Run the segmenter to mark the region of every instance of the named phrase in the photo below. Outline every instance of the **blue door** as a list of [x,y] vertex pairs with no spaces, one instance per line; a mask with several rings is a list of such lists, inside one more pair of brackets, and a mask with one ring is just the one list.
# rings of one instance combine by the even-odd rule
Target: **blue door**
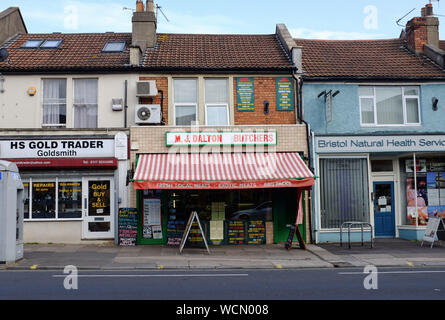
[[374,182],[374,214],[375,232],[375,236],[378,237],[395,238],[395,219],[394,196],[394,182]]

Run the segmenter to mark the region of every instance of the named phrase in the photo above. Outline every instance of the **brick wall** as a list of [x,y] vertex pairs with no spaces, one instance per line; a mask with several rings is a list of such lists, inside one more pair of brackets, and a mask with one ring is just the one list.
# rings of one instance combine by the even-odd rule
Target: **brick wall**
[[417,53],[423,52],[423,46],[428,42],[427,33],[427,26],[425,17],[415,17],[407,23],[406,32],[406,38],[408,45],[411,49]]
[[[254,77],[255,103],[255,111],[237,112],[237,88],[236,77],[234,80],[233,87],[234,95],[235,125],[258,124],[262,125],[273,124],[296,124],[296,116],[295,111],[277,111],[276,77]],[[269,101],[269,115],[264,115],[264,102],[265,100]]]
[[140,77],[139,80],[142,81],[146,81],[155,80],[156,82],[156,86],[158,90],[163,92],[163,104],[161,105],[161,96],[160,92],[155,98],[141,98],[140,101],[141,104],[160,104],[162,108],[163,108],[163,117],[164,123],[168,123],[168,78],[166,77]]

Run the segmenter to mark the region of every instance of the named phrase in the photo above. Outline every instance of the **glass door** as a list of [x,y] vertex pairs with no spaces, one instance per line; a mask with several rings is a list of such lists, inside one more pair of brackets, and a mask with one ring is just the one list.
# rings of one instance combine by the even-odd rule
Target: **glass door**
[[82,185],[83,203],[82,207],[83,211],[83,239],[110,239],[114,238],[114,182],[113,178],[107,178],[87,177],[82,180]]

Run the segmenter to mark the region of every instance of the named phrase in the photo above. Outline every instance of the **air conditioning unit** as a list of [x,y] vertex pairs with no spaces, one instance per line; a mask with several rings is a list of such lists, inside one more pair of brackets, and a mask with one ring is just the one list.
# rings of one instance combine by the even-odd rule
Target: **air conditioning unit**
[[156,85],[156,81],[145,81],[141,82],[137,82],[137,97],[154,97],[158,95],[158,91]]
[[135,112],[135,123],[138,124],[160,124],[161,122],[161,106],[159,105],[136,105]]

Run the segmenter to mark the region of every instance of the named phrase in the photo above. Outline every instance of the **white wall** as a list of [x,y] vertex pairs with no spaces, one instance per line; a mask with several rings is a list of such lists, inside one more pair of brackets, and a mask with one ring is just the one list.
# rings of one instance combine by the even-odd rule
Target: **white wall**
[[[98,128],[119,128],[124,127],[124,111],[112,111],[112,98],[119,98],[124,99],[124,82],[128,79],[128,126],[134,124],[134,106],[137,102],[136,93],[136,86],[139,76],[135,74],[119,74],[101,75],[88,74],[84,75],[4,75],[5,79],[4,86],[5,92],[0,94],[0,128],[42,128],[42,78],[67,78],[67,119],[66,128],[73,128],[74,117],[73,112],[73,79],[80,78],[98,78]],[[30,87],[34,87],[38,90],[35,96],[29,96],[27,91]]]

